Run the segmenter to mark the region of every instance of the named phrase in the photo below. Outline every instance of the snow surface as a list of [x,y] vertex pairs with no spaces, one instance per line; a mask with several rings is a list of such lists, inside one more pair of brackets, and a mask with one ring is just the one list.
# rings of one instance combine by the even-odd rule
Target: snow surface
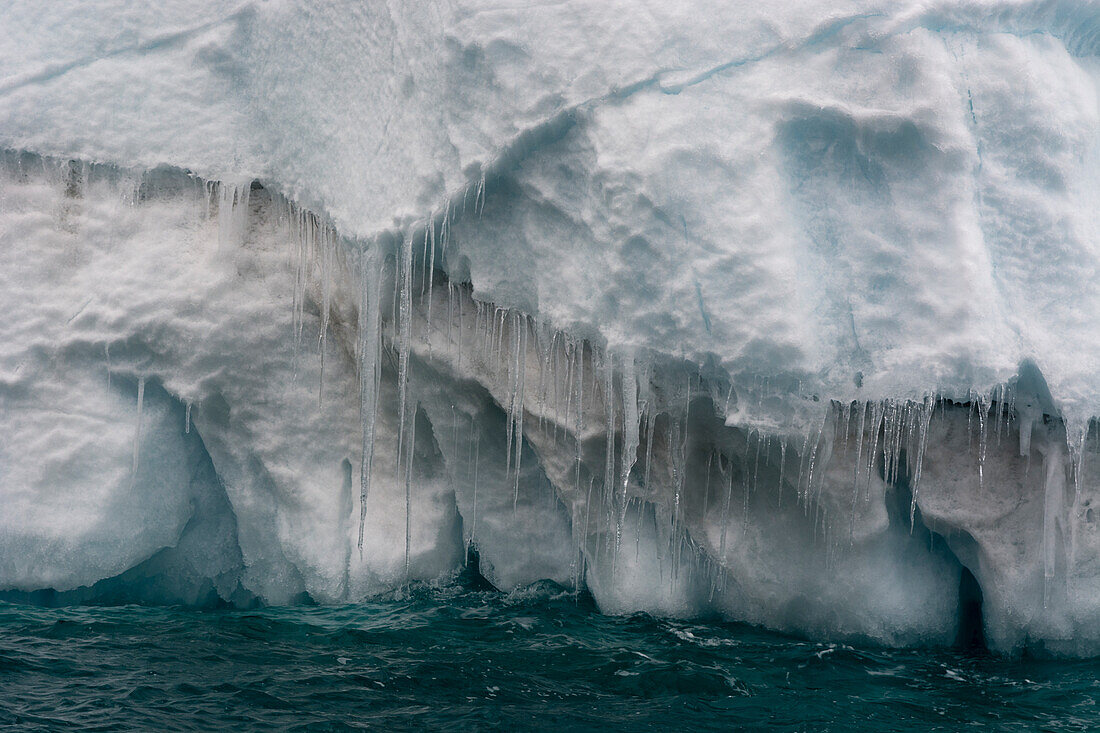
[[0,589],[71,591],[139,571],[190,579],[157,587],[169,598],[347,601],[454,570],[472,545],[488,580],[505,590],[544,578],[591,590],[606,611],[708,612],[820,636],[903,643],[952,641],[963,566],[981,583],[989,642],[1004,650],[1032,644],[1075,655],[1100,651],[1100,552],[1089,467],[1100,404],[1098,193],[1100,189],[1100,6],[1088,2],[790,3],[730,8],[724,3],[570,2],[541,5],[266,2],[8,3],[0,10],[0,294],[9,315],[0,322]]

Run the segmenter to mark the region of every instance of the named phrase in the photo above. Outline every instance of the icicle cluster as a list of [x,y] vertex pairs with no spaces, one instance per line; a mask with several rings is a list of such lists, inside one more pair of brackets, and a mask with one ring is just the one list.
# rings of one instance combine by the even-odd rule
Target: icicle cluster
[[[264,192],[290,242],[295,336],[301,349],[315,309],[319,326],[315,344],[323,378],[326,347],[345,289],[356,289],[353,331],[361,427],[357,547],[362,554],[379,450],[378,419],[392,384],[397,426],[393,463],[405,500],[404,576],[408,581],[414,565],[412,535],[417,481],[417,416],[425,400],[411,375],[420,360],[459,376],[471,375],[486,389],[504,417],[503,486],[489,486],[484,479],[482,427],[453,407],[447,475],[455,488],[472,488],[472,516],[462,517],[466,549],[476,548],[485,519],[478,514],[493,495],[508,494],[515,515],[530,498],[525,477],[537,462],[552,495],[571,510],[574,587],[580,588],[595,567],[618,571],[639,560],[645,537],[654,536],[662,580],[671,585],[701,571],[713,596],[727,591],[727,572],[755,521],[793,501],[801,510],[811,537],[834,559],[857,542],[862,509],[893,486],[907,498],[910,531],[919,525],[925,464],[937,414],[965,415],[967,447],[979,492],[991,491],[990,455],[1013,433],[1028,472],[1034,451],[1041,455],[1043,603],[1047,604],[1060,577],[1075,566],[1086,506],[1082,488],[1091,426],[1066,426],[1039,400],[1011,382],[988,391],[945,396],[929,389],[922,398],[820,403],[819,421],[810,430],[794,431],[745,418],[768,410],[768,402],[793,394],[810,403],[800,385],[776,383],[761,374],[729,379],[692,364],[656,365],[659,355],[582,339],[528,314],[475,299],[471,285],[450,279],[470,216],[480,216],[486,207],[486,182],[482,177],[444,207],[393,235],[368,242],[344,240],[326,219],[270,191]],[[200,209],[217,231],[218,257],[228,257],[249,238],[252,212],[261,204],[253,181],[211,183],[190,177]],[[74,162],[56,163],[7,155],[4,167],[39,166],[75,200],[97,181],[132,178],[133,201],[157,195],[156,180]],[[137,377],[138,415],[131,473],[138,474],[145,379]],[[186,401],[183,432],[191,431],[191,403]],[[468,429],[473,437],[459,450],[458,430]],[[108,390],[111,378],[110,351],[106,348]]]

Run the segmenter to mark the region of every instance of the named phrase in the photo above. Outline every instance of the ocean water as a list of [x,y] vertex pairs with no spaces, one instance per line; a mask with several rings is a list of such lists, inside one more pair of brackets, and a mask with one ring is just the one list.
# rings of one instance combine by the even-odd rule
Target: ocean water
[[590,601],[545,586],[509,595],[460,583],[422,588],[366,603],[346,606],[216,610],[132,606],[47,608],[0,602],[0,727],[22,730],[460,730],[728,730],[732,729],[873,731],[986,729],[1069,731],[1100,729],[1100,662],[1012,659],[955,650],[893,650],[811,642],[733,624],[601,615]]

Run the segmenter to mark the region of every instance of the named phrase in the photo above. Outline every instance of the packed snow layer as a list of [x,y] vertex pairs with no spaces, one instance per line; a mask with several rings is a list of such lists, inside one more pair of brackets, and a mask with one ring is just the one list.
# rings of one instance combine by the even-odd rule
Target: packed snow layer
[[614,347],[646,348],[717,363],[730,374],[803,382],[806,392],[853,399],[987,388],[1010,377],[1023,357],[1035,359],[1077,432],[1099,409],[1090,366],[1100,360],[1100,339],[1084,314],[1096,311],[1097,105],[1095,51],[1100,9],[1080,2],[805,2],[728,8],[726,3],[572,2],[542,7],[456,2],[434,6],[382,3],[315,4],[283,2],[115,4],[100,7],[19,2],[5,4],[0,52],[0,146],[130,166],[174,165],[217,180],[266,180],[303,205],[327,215],[344,237],[367,240],[406,229],[468,199],[486,176],[493,220],[460,244],[478,298],[523,310]]
[[158,588],[170,599],[346,600],[451,571],[474,546],[484,575],[502,589],[544,578],[590,590],[606,610],[712,613],[817,635],[901,643],[951,641],[967,572],[982,586],[989,642],[1006,650],[1028,643],[1076,654],[1100,649],[1100,545],[1094,535],[1090,419],[1100,413],[1097,252],[1100,6],[1073,2],[801,3],[731,9],[722,4],[564,2],[547,7],[281,2],[66,5],[14,2],[0,9],[0,147],[7,149],[0,189],[0,295],[13,315],[0,323],[0,589],[78,591],[139,571],[190,579]]

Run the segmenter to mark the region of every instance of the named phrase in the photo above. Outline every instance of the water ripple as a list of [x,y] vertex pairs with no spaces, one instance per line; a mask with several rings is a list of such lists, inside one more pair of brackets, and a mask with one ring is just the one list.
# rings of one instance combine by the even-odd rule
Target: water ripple
[[960,729],[1081,731],[1100,728],[1098,662],[1005,659],[946,650],[893,650],[814,643],[732,624],[671,621],[644,616],[610,617],[598,614],[591,603],[545,587],[511,595],[462,588],[426,589],[369,603],[337,607],[274,608],[255,611],[206,611],[128,606],[48,609],[0,603],[0,726],[26,730],[254,730],[469,729],[638,730],[653,728],[804,730],[956,730]]

